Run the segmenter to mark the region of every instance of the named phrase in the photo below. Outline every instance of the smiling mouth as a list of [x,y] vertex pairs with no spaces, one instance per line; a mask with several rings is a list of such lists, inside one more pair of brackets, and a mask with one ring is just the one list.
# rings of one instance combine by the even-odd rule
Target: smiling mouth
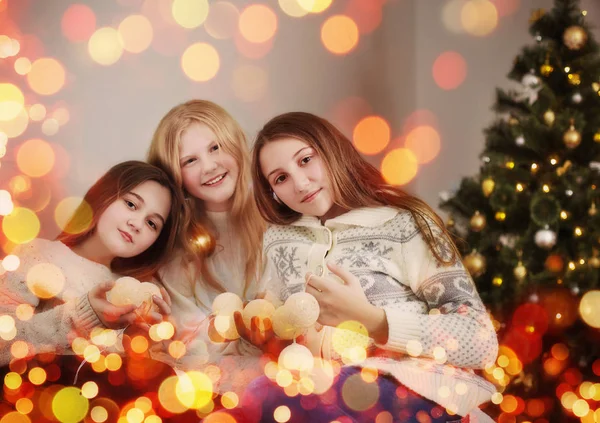
[[124,239],[129,243],[133,243],[133,241],[132,237],[129,233],[119,230],[119,231]]
[[209,186],[214,185],[218,183],[224,179],[227,174],[227,172],[225,172],[225,173],[214,178],[201,185]]
[[322,189],[319,189],[309,194],[303,198],[301,202],[303,203],[312,201],[318,194],[321,190]]

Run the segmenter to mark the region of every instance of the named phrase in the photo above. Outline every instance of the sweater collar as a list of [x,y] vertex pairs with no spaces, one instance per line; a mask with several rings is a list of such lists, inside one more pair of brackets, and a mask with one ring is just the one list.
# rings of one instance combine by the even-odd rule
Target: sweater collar
[[365,207],[351,210],[343,214],[332,219],[327,220],[323,225],[318,217],[304,215],[295,222],[291,224],[292,226],[313,227],[336,227],[347,226],[374,227],[378,226],[392,219],[399,213],[399,209],[392,207],[382,206],[380,207]]

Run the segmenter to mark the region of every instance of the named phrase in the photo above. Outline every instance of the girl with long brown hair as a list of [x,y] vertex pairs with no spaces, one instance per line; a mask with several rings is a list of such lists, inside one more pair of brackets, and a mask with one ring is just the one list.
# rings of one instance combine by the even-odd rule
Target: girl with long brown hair
[[[310,113],[294,112],[275,117],[261,129],[254,146],[252,171],[256,202],[264,219],[272,224],[264,235],[263,252],[277,274],[281,300],[296,292],[307,290],[320,304],[319,324],[325,325],[320,332],[312,331],[306,343],[315,355],[328,359],[338,359],[345,355],[338,340],[345,335],[337,326],[355,321],[354,328],[368,336],[363,347],[367,357],[343,368],[333,388],[342,399],[344,384],[351,382],[351,390],[368,392],[369,386],[357,376],[361,368],[375,368],[378,372],[379,397],[371,407],[363,411],[340,399],[335,407],[320,407],[307,411],[287,397],[283,399],[298,417],[320,422],[346,414],[357,421],[374,421],[380,412],[389,412],[395,421],[419,421],[418,410],[425,410],[431,422],[458,421],[491,397],[493,386],[474,374],[471,369],[482,368],[496,359],[497,341],[493,327],[470,276],[463,266],[458,252],[440,219],[429,206],[417,198],[385,182],[380,172],[361,157],[350,141],[328,121]],[[273,385],[267,378],[260,378],[247,391],[247,396]],[[263,403],[261,421],[271,421],[271,408],[279,406],[274,400]],[[242,404],[253,402],[246,397]]]
[[[131,276],[143,281],[151,280],[156,271],[167,262],[177,242],[183,198],[180,190],[161,169],[141,161],[127,161],[114,166],[89,189],[82,202],[55,241],[51,241],[38,238],[17,247],[13,253],[19,257],[20,265],[17,270],[0,274],[0,314],[14,316],[16,335],[11,342],[24,341],[28,346],[28,356],[50,351],[64,355],[72,355],[71,341],[77,337],[89,338],[92,329],[98,327],[121,328],[132,324],[138,317],[134,306],[116,306],[107,301],[106,294],[114,285],[114,281],[121,276]],[[0,365],[6,365],[12,360],[11,349],[2,347],[0,351]],[[170,313],[168,301],[155,296],[153,300],[164,315]],[[28,319],[20,319],[24,305],[33,310],[33,316]],[[149,321],[161,321],[162,316],[152,312]]]

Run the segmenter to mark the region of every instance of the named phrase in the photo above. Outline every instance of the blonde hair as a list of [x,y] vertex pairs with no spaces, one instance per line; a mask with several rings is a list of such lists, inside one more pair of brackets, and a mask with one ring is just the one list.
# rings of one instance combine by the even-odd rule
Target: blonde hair
[[[349,210],[361,207],[392,206],[409,211],[414,218],[418,228],[436,259],[445,264],[451,264],[461,257],[441,219],[426,203],[394,186],[387,184],[380,172],[363,158],[350,141],[333,124],[322,118],[305,112],[291,112],[274,117],[259,131],[253,150],[252,172],[255,198],[260,212],[267,222],[280,225],[288,225],[298,220],[302,215],[274,199],[271,187],[260,166],[260,151],[268,143],[287,138],[297,139],[304,142],[317,151],[327,169],[336,205],[344,209]],[[432,222],[441,231],[442,236],[435,236],[428,222]],[[442,253],[449,244],[452,255],[448,258],[442,257]]]
[[[232,231],[240,237],[243,250],[246,255],[244,272],[245,278],[244,296],[252,281],[259,279],[262,268],[262,239],[265,228],[265,223],[258,210],[251,191],[251,165],[249,151],[245,135],[237,121],[224,109],[215,103],[204,100],[192,100],[172,108],[161,120],[154,134],[148,154],[148,161],[166,171],[179,186],[183,187],[179,151],[182,134],[193,124],[204,124],[215,134],[218,146],[234,158],[239,168],[239,173],[231,209]],[[189,198],[185,203],[185,208],[183,248],[188,261],[196,264],[197,270],[208,285],[221,292],[225,291],[222,284],[208,269],[206,260],[214,251],[216,244],[215,235],[206,229],[213,226],[199,202]]]

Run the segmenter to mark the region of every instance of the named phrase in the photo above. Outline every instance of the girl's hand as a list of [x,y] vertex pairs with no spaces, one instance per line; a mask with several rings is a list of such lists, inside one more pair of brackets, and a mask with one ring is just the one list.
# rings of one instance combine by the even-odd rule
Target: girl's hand
[[100,321],[105,327],[112,328],[121,328],[135,322],[137,317],[135,305],[117,306],[109,302],[106,298],[106,293],[113,288],[115,281],[107,281],[97,285],[89,291],[88,298],[90,305],[98,317]]
[[[262,329],[261,326],[261,319],[256,316],[251,319],[251,325],[250,329],[247,328],[243,320],[242,313],[236,311],[233,316],[239,336],[257,347],[273,359],[277,360],[279,355],[282,350],[294,341],[288,340],[284,340],[276,336],[272,328],[272,321],[268,318],[262,320]],[[297,338],[298,343],[302,341]]]
[[385,311],[369,303],[358,279],[350,272],[331,262],[327,262],[327,266],[332,273],[343,280],[343,284],[338,281],[328,277],[320,277],[310,273],[306,274],[306,292],[314,296],[319,303],[320,311],[318,322],[323,325],[336,327],[343,322],[351,320],[361,322],[375,341],[380,343],[387,342],[388,329]]

